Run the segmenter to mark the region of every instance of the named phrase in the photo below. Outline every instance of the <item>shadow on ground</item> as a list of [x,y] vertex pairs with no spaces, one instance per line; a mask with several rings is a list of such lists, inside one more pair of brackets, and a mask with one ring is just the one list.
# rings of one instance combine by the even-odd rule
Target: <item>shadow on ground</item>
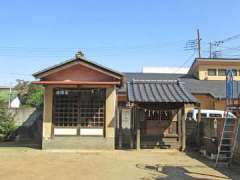
[[184,180],[186,179],[195,180],[202,179],[200,180],[217,179],[230,179],[223,176],[218,176],[205,173],[200,173],[187,170],[187,168],[192,168],[192,167],[196,168],[196,166],[164,166],[159,164],[153,165],[141,164],[137,164],[136,167],[140,169],[143,169],[150,172],[149,173],[150,177],[144,177],[140,179],[144,180],[148,180],[152,179],[159,180],[165,179],[178,180]]
[[28,141],[24,142],[20,141],[22,142],[11,141],[7,141],[5,142],[1,142],[0,144],[0,148],[24,148],[37,149],[41,149],[41,145],[33,141],[33,142]]
[[232,163],[230,167],[223,166],[221,167],[217,167],[216,169],[215,165],[215,161],[211,160],[208,159],[204,157],[197,152],[186,152],[186,154],[190,157],[199,161],[203,163],[209,167],[214,169],[219,172],[220,172],[230,178],[230,179],[234,179],[239,180],[240,178],[240,165],[235,163]]

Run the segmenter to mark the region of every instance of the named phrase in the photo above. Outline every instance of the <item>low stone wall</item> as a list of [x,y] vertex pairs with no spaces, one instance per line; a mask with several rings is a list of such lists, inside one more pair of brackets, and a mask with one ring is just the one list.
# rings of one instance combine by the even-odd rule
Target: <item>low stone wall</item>
[[10,138],[10,140],[21,142],[32,142],[41,144],[42,134],[42,113],[43,113],[41,108],[38,109],[34,108],[21,108],[17,109],[10,109],[10,111],[14,117],[15,122],[18,127],[15,132],[12,133],[9,138]]
[[14,121],[15,121],[17,126],[20,126],[27,121],[30,117],[36,110],[36,108],[28,107],[26,108],[16,108],[16,109],[14,108],[10,109],[10,113],[14,116]]

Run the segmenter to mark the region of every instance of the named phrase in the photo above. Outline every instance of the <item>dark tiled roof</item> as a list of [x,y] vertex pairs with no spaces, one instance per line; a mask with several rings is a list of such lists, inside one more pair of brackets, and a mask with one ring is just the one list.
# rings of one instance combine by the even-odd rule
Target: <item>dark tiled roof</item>
[[[224,80],[200,80],[188,78],[184,78],[180,80],[185,83],[185,87],[193,94],[208,94],[214,97],[214,98],[223,99],[226,97],[226,85]],[[235,94],[234,95],[236,99],[237,97],[237,87],[235,84],[235,88],[234,90]],[[240,84],[238,84],[239,89],[240,91]]]
[[185,74],[181,74],[165,73],[123,73],[127,78],[129,82],[134,79],[137,80],[177,80],[179,78],[184,77],[187,75]]
[[[188,75],[184,74],[178,74],[162,73],[130,73],[124,72],[126,73],[122,73],[126,76],[127,80],[127,82],[131,82],[133,79],[136,80],[176,80],[182,77],[186,77]],[[122,92],[126,92],[126,84],[124,84],[124,86],[120,89],[117,91],[121,93]]]
[[195,97],[185,89],[184,85],[179,81],[175,80],[131,80],[133,81],[127,83],[127,86],[128,98],[130,102],[160,102],[164,103],[169,102],[179,102],[192,103],[196,103],[197,101]]
[[[226,90],[225,81],[223,80],[199,80],[195,78],[190,75],[184,74],[175,74],[155,73],[124,73],[127,78],[127,81],[130,82],[134,79],[137,80],[178,80],[182,82],[187,90],[191,93],[194,94],[208,94],[214,97],[215,98],[224,99],[226,95]],[[126,92],[126,85],[119,89],[119,92]],[[240,83],[239,84],[239,89],[238,87],[240,93]],[[236,92],[237,92],[236,88],[234,92]],[[236,93],[235,93],[235,97],[236,97]]]

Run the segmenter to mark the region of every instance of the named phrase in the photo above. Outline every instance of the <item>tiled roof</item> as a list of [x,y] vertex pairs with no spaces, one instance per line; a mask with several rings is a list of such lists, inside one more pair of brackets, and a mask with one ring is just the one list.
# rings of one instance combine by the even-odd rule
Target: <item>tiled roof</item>
[[[126,79],[127,82],[131,82],[133,79],[138,80],[176,80],[181,77],[186,75],[184,74],[178,74],[162,73],[140,73],[124,72],[126,73],[122,73],[125,75]],[[118,92],[124,92],[122,93],[126,92],[126,83],[125,83],[122,88],[119,89]]]
[[[214,97],[214,98],[223,99],[226,97],[226,82],[223,80],[200,80],[187,78],[185,79],[181,79],[181,81],[185,83],[185,87],[193,94],[208,94]],[[237,98],[237,87],[235,83],[234,88],[234,97]],[[238,88],[240,91],[240,83],[238,83]]]
[[131,80],[133,81],[127,83],[127,86],[128,98],[130,102],[161,102],[159,103],[173,102],[196,103],[197,99],[190,93],[186,90],[184,86],[180,81],[174,80]]
[[[184,83],[185,88],[191,93],[194,94],[208,94],[214,97],[215,98],[224,99],[226,95],[226,93],[225,80],[199,80],[195,78],[190,75],[185,74],[176,74],[156,73],[124,73],[127,78],[127,81],[130,82],[134,79],[137,80],[178,80]],[[119,90],[120,94],[122,91],[122,93],[126,92],[126,84]],[[239,89],[238,87],[240,93],[240,83],[238,83]],[[237,88],[233,91],[237,93]],[[237,97],[235,93],[235,98]]]

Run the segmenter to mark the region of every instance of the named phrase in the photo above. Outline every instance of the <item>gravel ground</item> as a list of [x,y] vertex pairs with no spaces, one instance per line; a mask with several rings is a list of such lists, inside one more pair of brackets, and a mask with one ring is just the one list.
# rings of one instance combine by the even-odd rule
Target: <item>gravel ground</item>
[[130,151],[69,151],[46,151],[23,148],[0,148],[0,179],[7,180],[88,180],[93,180],[97,179],[102,180],[131,180],[138,179],[142,180],[159,179],[175,179],[179,180],[184,179],[240,179],[240,170],[238,169],[230,170],[225,168],[218,170],[213,169],[213,163],[205,160],[198,161],[198,157],[194,154],[187,155],[181,152],[170,150],[152,150]]

